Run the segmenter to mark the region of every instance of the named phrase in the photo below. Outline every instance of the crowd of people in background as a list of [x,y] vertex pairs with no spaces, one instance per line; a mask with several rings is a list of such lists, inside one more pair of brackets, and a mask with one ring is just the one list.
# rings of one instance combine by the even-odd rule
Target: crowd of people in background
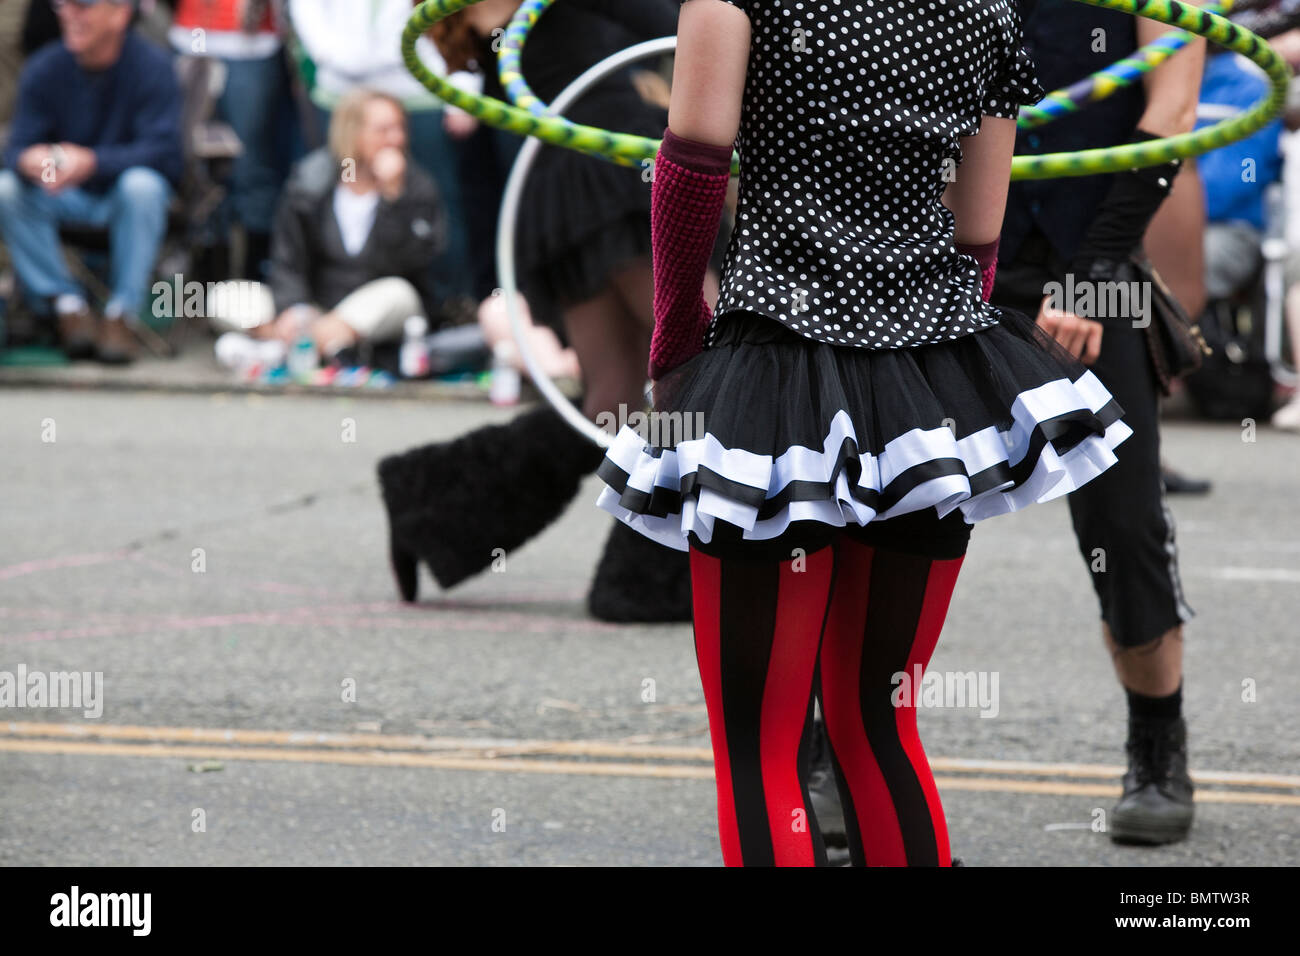
[[[4,266],[13,280],[7,310],[27,309],[69,356],[126,364],[138,354],[137,327],[147,313],[161,249],[184,204],[191,153],[187,90],[174,67],[178,58],[210,58],[222,67],[213,120],[227,124],[239,141],[212,224],[219,251],[193,267],[200,279],[257,283],[253,296],[221,296],[208,314],[226,364],[281,360],[296,343],[309,340],[320,363],[351,361],[360,345],[400,342],[417,317],[422,334],[479,320],[487,347],[510,341],[496,274],[496,227],[505,177],[522,139],[486,126],[422,88],[403,65],[398,41],[414,0],[8,0],[0,3],[0,233]],[[1300,103],[1292,102],[1286,115],[1250,138],[1199,159],[1205,198],[1204,283],[1211,301],[1238,296],[1260,281],[1270,184],[1283,183],[1290,255],[1286,262],[1286,314],[1292,360],[1300,350],[1300,169],[1293,172]],[[1201,123],[1214,122],[1255,102],[1268,87],[1262,72],[1242,56],[1213,55],[1204,74]],[[96,229],[107,243],[106,301],[97,302],[64,261],[67,232]],[[534,349],[552,375],[581,376],[574,354],[542,321],[534,327]],[[485,63],[450,73],[452,82],[472,92],[483,91]],[[1300,29],[1271,40],[1293,66],[1300,66]],[[1299,396],[1275,413],[1274,425],[1300,432]],[[418,54],[436,72],[447,73],[437,46],[424,36]],[[525,291],[519,303],[526,317],[544,307]]]
[[[24,308],[51,329],[68,357],[131,362],[164,238],[183,204],[191,152],[187,91],[173,66],[184,58],[210,58],[222,67],[213,119],[228,125],[240,144],[224,182],[224,198],[211,217],[221,247],[194,266],[188,280],[249,284],[252,295],[215,294],[204,308],[214,331],[225,339],[217,354],[237,366],[251,354],[272,362],[305,335],[323,362],[354,356],[356,345],[399,341],[416,316],[428,332],[481,315],[486,348],[509,338],[495,272],[495,227],[504,176],[519,142],[436,98],[413,79],[402,63],[398,39],[414,5],[406,0],[24,0],[0,4],[0,135],[5,143],[0,177],[0,233],[15,286],[8,309]],[[62,251],[70,229],[104,232],[109,299],[98,303],[69,269]],[[576,376],[575,359],[548,328],[538,327],[535,350],[551,374]],[[482,90],[482,73],[458,71],[451,80],[474,92]],[[419,55],[438,71],[443,62],[431,40],[422,38]]]

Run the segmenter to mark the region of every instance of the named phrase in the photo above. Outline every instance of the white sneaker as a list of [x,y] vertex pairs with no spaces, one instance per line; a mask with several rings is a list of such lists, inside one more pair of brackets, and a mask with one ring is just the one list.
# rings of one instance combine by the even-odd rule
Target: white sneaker
[[1274,428],[1290,431],[1300,431],[1300,394],[1279,409],[1272,417],[1271,423]]
[[232,331],[223,334],[215,341],[215,352],[218,363],[227,368],[237,371],[243,371],[259,365],[275,368],[284,363],[287,352],[286,346],[279,340],[257,340],[241,332]]

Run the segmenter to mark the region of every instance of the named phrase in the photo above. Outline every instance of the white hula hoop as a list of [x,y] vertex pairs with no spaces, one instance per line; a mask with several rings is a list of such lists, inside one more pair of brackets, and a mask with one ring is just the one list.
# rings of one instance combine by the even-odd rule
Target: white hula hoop
[[[519,208],[526,178],[543,143],[530,135],[520,150],[506,184],[498,225],[497,270],[506,302],[506,309],[515,343],[533,381],[543,396],[572,427],[602,447],[611,447],[613,436],[586,418],[559,389],[542,368],[530,348],[516,300],[517,291],[514,248]],[[640,43],[613,54],[589,68],[564,89],[547,108],[546,115],[560,115],[580,96],[602,79],[630,63],[671,52],[676,48],[676,37],[665,37]]]

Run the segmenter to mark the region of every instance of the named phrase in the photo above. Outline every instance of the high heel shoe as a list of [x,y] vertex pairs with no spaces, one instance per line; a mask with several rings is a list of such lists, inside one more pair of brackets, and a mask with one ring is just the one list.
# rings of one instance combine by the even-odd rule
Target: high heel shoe
[[389,548],[390,567],[401,598],[404,602],[411,603],[415,602],[418,595],[418,559],[413,553],[406,551],[399,546],[390,531]]

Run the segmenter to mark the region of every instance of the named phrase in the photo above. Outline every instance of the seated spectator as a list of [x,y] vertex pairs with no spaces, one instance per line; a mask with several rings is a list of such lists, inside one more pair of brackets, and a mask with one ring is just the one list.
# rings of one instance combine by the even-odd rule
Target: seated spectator
[[[1281,177],[1282,161],[1279,139],[1283,123],[1276,119],[1251,136],[1210,152],[1197,160],[1205,191],[1207,224],[1204,238],[1206,295],[1211,299],[1224,299],[1239,291],[1256,275],[1262,263],[1262,240],[1265,227],[1264,206],[1266,188]],[[1202,83],[1197,125],[1198,129],[1244,110],[1268,92],[1269,83],[1262,71],[1247,59],[1230,52],[1220,52],[1207,56]]]
[[172,0],[176,13],[168,37],[177,54],[220,58],[226,69],[225,85],[216,106],[217,117],[231,126],[244,147],[232,166],[228,216],[245,230],[247,249],[242,271],[247,278],[263,278],[262,267],[268,256],[272,219],[289,164],[283,160],[278,125],[283,122],[284,104],[288,101],[290,78],[282,47],[280,23],[271,0]]
[[[576,352],[570,347],[564,347],[551,327],[534,323],[527,299],[522,293],[516,292],[515,301],[519,309],[529,348],[544,373],[552,379],[560,378],[581,381],[581,371]],[[511,365],[524,375],[531,377],[529,369],[518,349],[506,306],[506,297],[503,289],[498,289],[480,303],[477,314],[478,322],[485,343],[489,350],[502,353]]]
[[[135,34],[130,28],[134,0],[55,0],[64,38],[34,53],[20,75],[18,101],[5,157],[7,169],[0,171],[0,226],[20,282],[42,315],[53,305],[63,346],[72,358],[97,354],[104,362],[123,363],[134,358],[134,340],[128,326],[136,324],[166,227],[169,200],[182,172],[179,90],[168,55]],[[63,257],[57,228],[64,223],[108,228],[111,260],[111,295],[102,316],[95,315],[83,289],[72,279]]]
[[[406,116],[400,104],[387,94],[365,89],[348,94],[334,111],[327,146],[308,155],[297,166],[286,185],[272,234],[270,289],[252,313],[211,315],[219,331],[251,331],[256,339],[277,339],[289,346],[304,336],[311,338],[319,357],[329,362],[342,350],[362,343],[401,340],[406,319],[419,315],[436,328],[441,317],[428,266],[446,243],[447,220],[436,185],[417,165],[408,161]],[[231,303],[248,298],[233,295],[220,297]]]
[[[407,112],[411,156],[436,182],[448,215],[448,241],[432,267],[442,294],[461,299],[461,307],[473,293],[473,272],[459,170],[461,140],[475,129],[474,117],[441,101],[414,78],[403,62],[400,40],[414,6],[413,0],[289,0],[288,7],[293,29],[316,70],[310,97],[325,122],[343,95],[362,87],[387,93],[399,100]],[[417,55],[431,70],[446,75],[445,63],[429,37],[421,37],[416,44]],[[473,92],[482,91],[482,76],[463,71],[450,74],[449,82]]]

